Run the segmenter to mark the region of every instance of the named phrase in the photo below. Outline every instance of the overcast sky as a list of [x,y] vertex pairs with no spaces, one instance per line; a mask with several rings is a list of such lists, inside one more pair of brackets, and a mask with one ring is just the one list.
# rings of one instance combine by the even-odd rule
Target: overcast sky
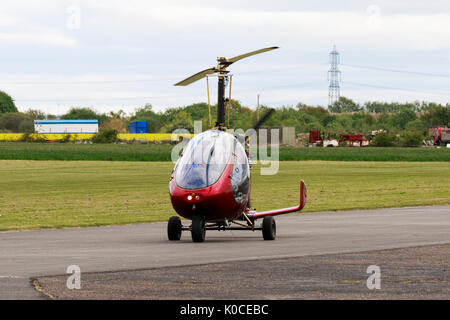
[[[261,103],[273,106],[295,105],[299,102],[326,106],[328,101],[328,54],[335,44],[340,54],[342,77],[341,94],[360,102],[371,100],[404,102],[417,100],[450,102],[450,1],[356,1],[285,1],[281,0],[237,1],[223,1],[75,0],[71,1],[51,0],[1,0],[0,8],[0,89],[10,94],[21,112],[31,108],[39,108],[46,112],[60,115],[72,106],[88,106],[102,112],[122,109],[129,112],[149,102],[157,110],[206,100],[206,81],[202,80],[186,87],[174,87],[173,84],[196,72],[215,65],[217,55],[230,57],[269,46],[277,46],[281,48],[236,62],[230,69],[233,75],[233,98],[253,108],[259,92]],[[213,103],[216,99],[216,85],[214,81],[210,83]]]

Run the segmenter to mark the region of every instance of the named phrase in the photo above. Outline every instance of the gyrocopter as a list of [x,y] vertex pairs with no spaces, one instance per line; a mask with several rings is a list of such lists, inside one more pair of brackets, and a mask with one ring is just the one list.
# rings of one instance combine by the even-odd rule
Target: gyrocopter
[[[250,199],[251,181],[250,174],[249,153],[247,148],[248,138],[228,133],[225,123],[225,89],[230,77],[227,68],[233,63],[244,58],[279,48],[270,47],[251,52],[228,59],[224,57],[217,57],[217,66],[202,71],[175,84],[177,86],[186,86],[209,75],[217,74],[218,84],[217,121],[214,128],[196,135],[188,142],[176,164],[170,178],[169,189],[170,196],[173,208],[180,215],[169,218],[167,230],[169,240],[180,240],[183,231],[191,231],[192,242],[204,242],[206,230],[262,230],[264,240],[274,240],[276,236],[276,224],[273,216],[294,212],[302,210],[306,203],[306,187],[304,181],[300,179],[300,198],[299,205],[292,207],[261,212],[250,209]],[[273,108],[252,127],[256,131],[273,110]],[[192,221],[190,225],[184,226],[179,216]],[[256,225],[258,219],[262,219],[262,224]]]

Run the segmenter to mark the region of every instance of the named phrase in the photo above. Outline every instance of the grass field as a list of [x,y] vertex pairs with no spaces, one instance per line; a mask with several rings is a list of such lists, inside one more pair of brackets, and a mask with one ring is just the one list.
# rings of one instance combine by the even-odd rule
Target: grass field
[[[0,231],[56,227],[87,226],[148,222],[165,220],[174,213],[171,207],[168,192],[168,183],[173,164],[169,162],[47,161],[7,161],[0,161]],[[450,204],[450,168],[447,162],[359,162],[305,161],[303,162],[281,162],[279,174],[272,176],[260,176],[258,166],[253,167],[252,206],[262,210],[295,205],[298,201],[299,178],[303,178],[308,186],[308,203],[304,211],[312,211]]]
[[[170,161],[173,145],[165,144],[134,145],[130,144],[79,144],[7,142],[0,142],[0,160],[70,160],[75,161],[79,160],[102,161]],[[337,161],[444,161],[450,162],[450,148],[348,148],[322,148],[280,147],[280,161],[314,160]]]
[[76,161],[80,160],[99,161],[171,161],[171,151],[174,145],[166,144],[137,145],[131,144],[93,144],[51,143],[36,143],[14,142],[0,142],[0,160],[55,160]]

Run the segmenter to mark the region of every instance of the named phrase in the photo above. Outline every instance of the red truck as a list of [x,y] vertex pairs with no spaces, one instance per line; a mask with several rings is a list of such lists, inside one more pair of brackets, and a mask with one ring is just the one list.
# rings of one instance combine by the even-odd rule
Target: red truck
[[433,127],[429,128],[429,133],[432,135],[433,139],[433,144],[436,145],[444,145],[444,146],[449,143],[450,143],[450,127],[444,126],[440,126],[436,127]]

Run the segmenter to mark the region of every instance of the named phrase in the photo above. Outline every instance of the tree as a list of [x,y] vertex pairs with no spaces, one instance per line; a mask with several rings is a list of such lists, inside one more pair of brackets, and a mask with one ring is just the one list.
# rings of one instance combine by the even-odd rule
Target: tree
[[424,136],[422,132],[416,131],[407,131],[405,132],[400,137],[400,142],[402,146],[409,147],[413,147],[420,146],[423,142]]
[[108,118],[106,115],[97,113],[93,110],[89,108],[71,108],[68,113],[62,116],[61,115],[61,119],[67,120],[88,119],[96,119],[101,123],[105,122]]
[[136,109],[135,115],[130,118],[130,121],[147,121],[148,125],[148,132],[158,132],[160,131],[163,124],[162,115],[159,113],[154,112],[151,104],[146,104],[144,107]]
[[166,132],[170,133],[177,129],[186,129],[191,132],[193,132],[193,121],[191,116],[188,112],[184,111],[179,111],[176,115],[173,121],[164,126],[163,129]]
[[362,110],[362,108],[356,103],[352,100],[345,97],[340,97],[337,102],[336,100],[332,105],[328,106],[329,111],[333,113],[352,112],[358,112]]
[[[182,108],[184,112],[185,111],[190,114],[193,120],[200,120],[205,117],[208,117],[208,104],[206,103],[194,103],[196,104],[189,105]],[[231,102],[231,106],[232,112],[235,111],[236,113],[235,105],[236,107],[236,102],[240,105],[237,101],[232,99]],[[212,117],[213,122],[213,126],[215,122],[215,117]],[[227,111],[228,106],[228,102],[225,106],[225,107]]]
[[34,120],[42,120],[46,118],[45,113],[39,110],[35,109],[30,109],[25,112],[25,113],[27,116]]
[[19,124],[18,128],[18,132],[25,133],[33,133],[34,131],[34,124],[32,120],[30,119],[26,119],[22,121]]
[[388,106],[387,108],[387,103],[383,103],[374,101],[369,101],[365,103],[364,107],[367,112],[376,113],[382,113],[387,112]]
[[117,136],[118,132],[116,130],[112,129],[102,129],[101,131],[93,136],[91,140],[94,143],[112,143],[117,141]]
[[351,115],[345,114],[347,115],[341,115],[339,116],[334,120],[328,123],[326,127],[327,131],[330,131],[334,133],[353,133],[352,122],[353,124]]
[[18,111],[14,103],[12,98],[6,93],[2,91],[0,91],[0,114],[5,113],[18,112]]
[[395,126],[401,129],[405,129],[406,124],[417,119],[416,113],[413,110],[405,108],[398,113],[394,115],[392,119],[394,127]]
[[438,105],[432,107],[428,109],[428,111],[424,113],[421,117],[421,120],[423,120],[425,124],[429,126],[446,125],[450,125],[450,106],[448,103],[446,106]]
[[394,146],[395,138],[395,136],[389,135],[389,134],[385,132],[381,132],[374,137],[370,145],[372,146],[379,147],[389,147]]
[[15,133],[19,133],[27,131],[29,132],[34,130],[33,120],[25,114],[18,112],[12,113],[5,113],[0,116],[0,130],[7,131]]
[[103,124],[102,127],[102,129],[112,129],[119,133],[123,133],[127,132],[127,130],[124,121],[120,119],[114,118],[115,119],[111,119]]
[[407,123],[405,126],[406,131],[413,132],[420,132],[424,135],[426,135],[428,130],[427,129],[423,122],[419,119],[417,119]]
[[318,106],[316,107],[304,105],[297,104],[298,111],[307,114],[309,114],[316,117],[316,118],[320,118],[324,116],[325,115],[329,115],[329,111],[322,107]]
[[389,131],[389,132],[392,131],[393,126],[392,121],[392,117],[390,114],[386,113],[381,113],[381,115],[377,118],[376,125],[377,129],[383,129]]
[[118,112],[110,111],[108,115],[109,118],[116,119],[124,119],[126,118],[126,114],[121,108]]
[[[230,115],[230,126],[233,128],[246,130],[252,127],[256,123],[257,119],[257,112],[252,110],[249,108],[241,105],[239,101],[233,99],[231,100]],[[260,118],[269,110],[264,106],[260,106]],[[225,113],[225,123],[227,123],[227,110]],[[266,125],[272,120],[273,116],[267,120]],[[217,117],[215,117],[212,122],[215,123]],[[227,103],[226,108],[229,107]]]

